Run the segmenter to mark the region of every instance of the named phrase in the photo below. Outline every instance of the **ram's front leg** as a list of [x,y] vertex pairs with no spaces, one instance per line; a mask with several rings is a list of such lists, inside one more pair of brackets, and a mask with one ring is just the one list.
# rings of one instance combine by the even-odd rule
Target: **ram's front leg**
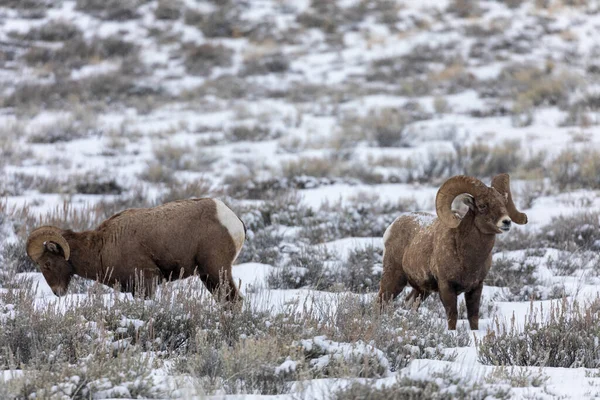
[[449,330],[455,330],[456,328],[458,314],[457,305],[457,294],[453,287],[446,282],[438,282],[438,286],[441,300],[444,306],[446,312]]
[[480,283],[476,288],[470,291],[465,293],[465,298],[468,318],[471,330],[478,330],[479,314],[480,303],[482,291],[483,283]]

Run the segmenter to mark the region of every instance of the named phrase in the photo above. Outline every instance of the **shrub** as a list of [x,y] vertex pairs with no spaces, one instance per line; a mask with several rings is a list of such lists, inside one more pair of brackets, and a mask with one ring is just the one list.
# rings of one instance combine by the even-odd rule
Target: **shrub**
[[561,302],[552,303],[548,315],[544,315],[543,311],[532,311],[525,319],[522,331],[518,328],[514,316],[509,327],[496,321],[496,330],[489,333],[477,343],[479,361],[487,365],[507,365],[576,368],[582,367],[591,368],[598,368],[600,364],[598,357],[600,346],[596,337],[600,334],[600,329],[597,300],[582,307],[578,303],[568,304],[565,299]]
[[501,258],[495,257],[490,270],[484,282],[486,285],[503,287],[507,287],[514,294],[518,294],[526,285],[533,285],[537,283],[537,279],[534,274],[537,268],[536,264],[528,260],[526,257],[520,260],[516,260],[509,258]]
[[155,183],[159,183],[172,184],[175,180],[175,171],[168,167],[166,167],[160,163],[155,161],[147,162],[146,168],[140,173],[139,177],[144,180],[148,182]]
[[47,143],[67,142],[88,137],[99,132],[95,126],[96,122],[92,114],[88,114],[84,109],[80,112],[77,112],[75,115],[59,119],[48,125],[42,126],[28,136],[28,141],[32,143]]
[[139,18],[138,7],[147,1],[143,0],[76,0],[76,9],[93,15],[98,18],[105,20],[114,20],[121,21]]
[[331,177],[334,166],[331,160],[325,158],[309,157],[302,157],[282,163],[282,175],[288,179],[292,179],[299,176],[307,176],[321,178]]
[[525,105],[531,108],[542,106],[553,106],[566,107],[569,103],[570,94],[575,92],[582,82],[578,75],[562,71],[555,72],[552,68],[543,69],[525,64],[513,64],[504,68],[496,79],[480,86],[480,90],[485,97],[500,97],[512,100],[516,100],[516,104],[521,104],[520,109]]
[[123,187],[118,184],[114,178],[108,179],[98,175],[86,175],[88,176],[81,177],[79,181],[75,183],[75,192],[82,194],[96,195],[103,194],[109,194],[118,195],[123,192]]
[[184,5],[177,1],[159,0],[156,8],[154,12],[156,18],[160,20],[174,20],[178,19],[181,15],[183,6]]
[[245,61],[244,65],[241,71],[242,76],[257,75],[264,75],[274,73],[285,73],[289,68],[290,60],[281,53],[277,53],[254,57]]
[[296,21],[308,28],[316,28],[321,30],[327,34],[333,34],[337,32],[339,26],[343,24],[343,12],[335,2],[328,2],[317,0],[312,0],[310,9],[296,17]]
[[347,237],[381,237],[386,229],[397,217],[400,213],[413,210],[417,207],[412,200],[399,201],[395,203],[378,201],[371,198],[357,199],[344,206],[340,203],[332,204],[325,204],[317,211],[313,217],[304,219],[304,225],[299,233],[299,237],[306,239],[310,244],[317,244]]
[[233,50],[221,45],[215,45],[207,44],[197,45],[189,43],[184,46],[184,49],[186,54],[184,63],[188,72],[195,75],[207,76],[210,75],[214,67],[228,67],[232,64]]
[[53,42],[70,40],[81,37],[82,33],[77,26],[65,21],[51,21],[38,28],[32,28],[25,35],[20,35],[13,32],[10,36],[16,36],[27,40],[46,41]]
[[38,266],[30,259],[26,252],[26,240],[20,236],[16,242],[7,243],[2,246],[0,253],[0,260],[2,260],[3,266],[7,271],[11,271],[11,273],[36,272],[39,270]]
[[253,262],[258,262],[273,265],[278,265],[281,255],[281,247],[283,240],[283,236],[277,227],[268,227],[268,228],[260,230],[251,236],[249,236],[244,246],[244,251],[242,251],[238,259],[238,263]]
[[446,9],[447,12],[454,13],[462,18],[470,18],[479,16],[481,14],[481,10],[479,4],[479,0],[452,0]]
[[161,89],[154,86],[141,86],[132,82],[130,77],[123,76],[120,71],[100,74],[89,77],[77,79],[66,79],[60,78],[51,84],[25,83],[17,85],[12,93],[4,98],[4,106],[22,109],[42,108],[53,109],[67,108],[82,104],[91,103],[100,104],[104,107],[126,103],[130,103],[135,107],[140,105],[140,99],[149,98],[160,95]]
[[215,195],[211,181],[201,178],[191,182],[183,183],[175,181],[167,185],[167,191],[160,196],[157,203],[163,203],[177,200],[195,198],[211,197]]
[[295,249],[281,262],[282,266],[272,271],[268,278],[269,288],[285,289],[310,288],[317,290],[327,290],[336,285],[338,276],[328,261],[331,257],[325,248],[307,246],[303,246],[299,249]]
[[177,171],[182,170],[196,171],[201,172],[209,169],[212,164],[217,161],[217,157],[202,150],[183,145],[182,146],[169,144],[159,145],[153,148],[154,162],[159,163],[162,167]]
[[600,246],[600,214],[596,212],[584,212],[569,216],[560,216],[552,219],[550,223],[542,228],[541,232],[543,238],[547,240],[549,245],[561,249],[599,250]]
[[446,400],[460,399],[465,400],[471,400],[492,398],[497,399],[510,399],[510,391],[503,385],[494,385],[475,382],[458,374],[448,368],[440,372],[435,372],[424,378],[413,378],[399,374],[395,382],[389,385],[376,385],[372,382],[355,382],[335,392],[332,398],[336,400],[346,399],[351,400],[357,399],[380,400],[423,400],[427,399]]
[[235,142],[240,141],[260,141],[270,139],[274,139],[281,135],[278,133],[274,133],[267,127],[259,125],[251,126],[241,125],[237,125],[228,129],[225,134],[226,140]]
[[346,290],[360,293],[373,292],[378,290],[382,272],[383,252],[381,248],[370,245],[365,247],[353,249],[346,260],[341,265],[337,270],[337,277],[336,282]]
[[28,51],[23,55],[25,61],[30,65],[49,65],[52,69],[57,70],[64,69],[69,70],[82,67],[99,59],[127,58],[129,63],[135,63],[137,55],[137,46],[116,36],[110,36],[106,38],[99,38],[95,37],[90,40],[86,40],[81,37],[76,37],[70,40],[64,42],[62,46],[58,48],[38,47],[30,47]]
[[404,130],[405,126],[409,121],[408,117],[401,111],[392,109],[382,109],[379,113],[372,115],[367,121],[367,125],[371,131],[374,139],[379,147],[408,147],[409,145]]
[[235,1],[225,0],[219,4],[219,7],[213,12],[206,14],[200,13],[190,9],[186,10],[185,23],[196,26],[201,30],[205,37],[210,38],[222,37],[233,38],[243,36],[246,32],[248,28],[242,20],[240,16],[242,11],[240,8],[241,3]]
[[518,170],[523,163],[523,159],[521,153],[521,144],[519,140],[507,140],[498,145],[491,146],[482,142],[474,144],[468,148],[458,147],[457,150],[458,164],[462,169],[466,175],[483,177],[491,177],[500,173],[511,173]]
[[569,189],[585,188],[586,189],[596,189],[600,188],[600,176],[598,172],[600,169],[600,151],[585,149],[581,151],[577,151],[570,149],[564,149],[556,158],[550,162],[549,171],[549,175],[552,182],[558,186],[559,190],[563,191]]

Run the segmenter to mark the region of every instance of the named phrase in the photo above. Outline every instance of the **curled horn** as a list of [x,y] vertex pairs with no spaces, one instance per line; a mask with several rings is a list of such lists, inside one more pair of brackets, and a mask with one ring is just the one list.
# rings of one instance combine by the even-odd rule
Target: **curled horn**
[[33,231],[28,238],[26,246],[26,251],[30,258],[36,261],[41,257],[45,250],[44,243],[49,242],[56,242],[63,250],[66,260],[69,260],[70,254],[70,248],[68,243],[62,235],[60,230],[58,228],[50,226],[44,226]]
[[528,221],[527,215],[518,211],[513,201],[511,192],[510,187],[510,178],[508,174],[504,173],[495,176],[492,180],[491,186],[501,193],[507,195],[507,203],[506,205],[509,216],[512,221],[520,225],[525,225]]
[[437,193],[436,200],[436,212],[440,220],[447,226],[451,228],[457,228],[461,221],[451,210],[452,203],[457,196],[461,194],[467,193],[476,198],[481,194],[485,192],[488,188],[483,182],[473,177],[460,175],[448,179],[440,188]]

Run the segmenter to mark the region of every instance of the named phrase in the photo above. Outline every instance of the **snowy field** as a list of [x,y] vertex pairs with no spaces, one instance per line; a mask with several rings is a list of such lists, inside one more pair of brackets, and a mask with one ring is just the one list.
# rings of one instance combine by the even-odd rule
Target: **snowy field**
[[[358,0],[0,0],[0,399],[106,399],[110,398],[255,399],[556,399],[600,398],[600,131],[600,2],[592,0],[454,0],[442,1]],[[49,224],[78,231],[90,229],[120,210],[194,197],[220,197],[248,226],[248,237],[232,273],[245,297],[243,310],[232,312],[215,301],[197,278],[163,284],[151,299],[126,294],[94,282],[74,278],[65,297],[55,297],[36,266],[25,254],[26,237],[37,226]],[[375,300],[382,269],[383,232],[403,211],[433,211],[437,190],[447,178],[460,174],[475,176],[488,184],[497,173],[510,173],[514,200],[530,221],[499,237],[494,248],[493,265],[484,285],[479,331],[469,331],[463,295],[459,296],[459,329],[450,332],[438,295],[428,298],[417,312],[403,304],[403,296],[381,313]]]

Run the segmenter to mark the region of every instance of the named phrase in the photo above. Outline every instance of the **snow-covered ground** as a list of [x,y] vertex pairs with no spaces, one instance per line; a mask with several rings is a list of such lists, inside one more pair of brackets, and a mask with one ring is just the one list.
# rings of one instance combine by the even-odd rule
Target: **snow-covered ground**
[[[600,7],[595,1],[482,0],[414,1],[333,0],[181,1],[0,1],[0,366],[0,397],[71,398],[79,391],[90,398],[130,397],[229,398],[364,398],[356,383],[383,397],[386,389],[413,388],[417,398],[492,398],[599,398],[600,318],[600,218],[600,66],[599,61]],[[76,279],[66,297],[56,298],[35,265],[24,254],[26,236],[35,227],[49,223],[76,230],[90,229],[119,210],[183,198],[219,196],[238,213],[250,230],[233,275],[247,301],[237,324],[217,307],[198,281],[168,283],[152,300],[140,299]],[[480,330],[470,333],[464,311],[456,333],[448,331],[439,299],[432,295],[418,311],[408,310],[399,299],[392,311],[381,317],[374,304],[382,267],[383,231],[402,211],[435,211],[436,190],[447,178],[459,174],[475,175],[488,185],[493,174],[510,172],[514,199],[530,220],[497,241],[492,270],[483,291]],[[108,347],[115,359],[100,357]]]

